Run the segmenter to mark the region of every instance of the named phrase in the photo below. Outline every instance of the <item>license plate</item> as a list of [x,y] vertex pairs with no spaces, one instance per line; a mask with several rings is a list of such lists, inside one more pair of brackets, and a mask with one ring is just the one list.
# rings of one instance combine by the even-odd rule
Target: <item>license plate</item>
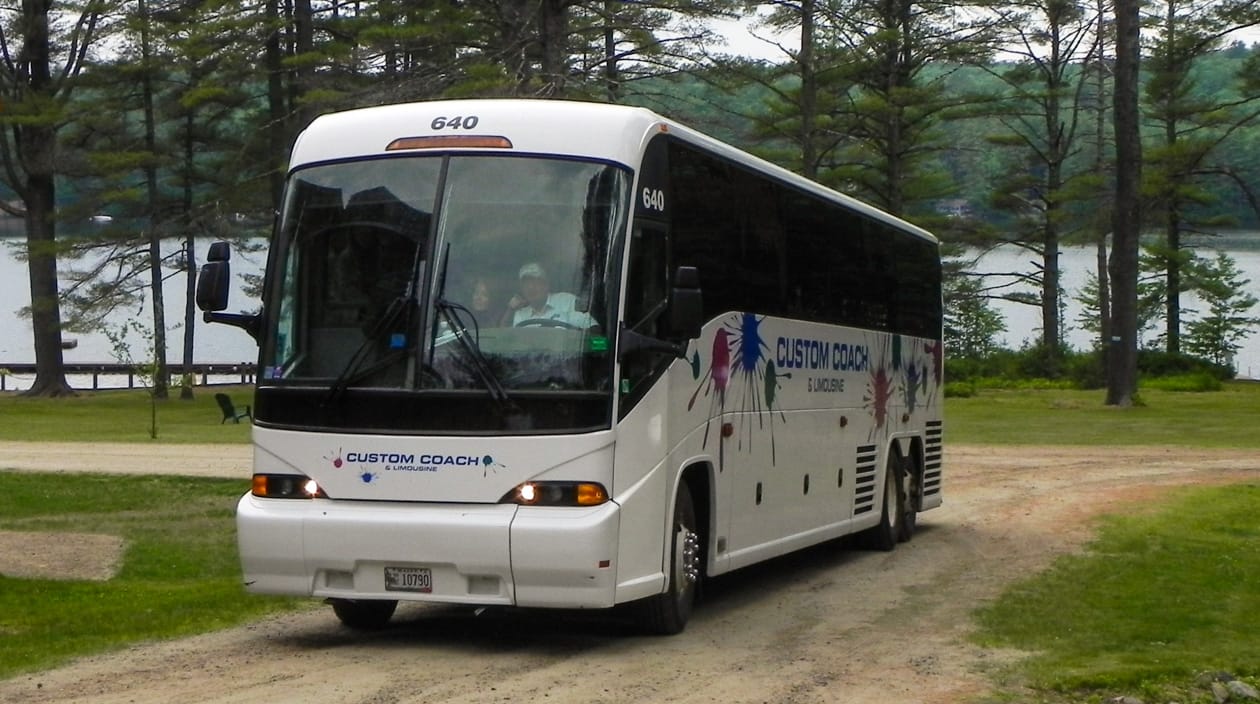
[[430,568],[399,567],[387,566],[384,569],[385,585],[386,591],[400,591],[422,593],[431,593],[433,584]]

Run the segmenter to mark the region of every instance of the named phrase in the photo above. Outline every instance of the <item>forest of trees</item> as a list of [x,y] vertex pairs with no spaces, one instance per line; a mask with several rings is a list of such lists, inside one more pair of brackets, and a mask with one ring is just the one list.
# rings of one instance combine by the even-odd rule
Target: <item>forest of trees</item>
[[[1117,339],[1108,368],[1108,402],[1127,406],[1137,385],[1133,353],[1140,301],[1155,297],[1167,351],[1181,352],[1183,333],[1193,331],[1196,354],[1209,334],[1228,337],[1249,319],[1232,300],[1232,327],[1182,320],[1180,296],[1230,272],[1225,263],[1195,257],[1194,233],[1260,223],[1256,158],[1260,142],[1260,51],[1237,42],[1232,32],[1260,24],[1260,7],[1249,0],[1108,0],[945,3],[934,0],[643,0],[639,2],[558,0],[22,0],[0,9],[0,211],[22,220],[29,268],[37,375],[31,394],[68,394],[61,356],[61,331],[94,328],[116,307],[147,297],[157,369],[155,395],[166,396],[168,319],[184,319],[183,363],[192,364],[194,236],[247,237],[265,234],[280,195],[288,146],[306,123],[322,112],[392,102],[460,97],[513,96],[611,101],[645,105],[933,230],[950,246],[947,336],[957,349],[985,334],[987,300],[1011,296],[1041,309],[1041,346],[1050,357],[1063,351],[1059,252],[1068,243],[1098,248],[1095,296],[1099,341]],[[710,20],[753,15],[781,59],[767,62],[729,54]],[[976,275],[963,255],[1001,244],[1024,247],[1037,264],[1002,281]],[[160,282],[171,275],[187,276],[189,301],[163,301]],[[1145,232],[1145,269],[1158,280],[1139,281],[1137,237]],[[113,224],[87,230],[79,224],[104,214]],[[162,256],[168,241],[184,243],[178,257]]]

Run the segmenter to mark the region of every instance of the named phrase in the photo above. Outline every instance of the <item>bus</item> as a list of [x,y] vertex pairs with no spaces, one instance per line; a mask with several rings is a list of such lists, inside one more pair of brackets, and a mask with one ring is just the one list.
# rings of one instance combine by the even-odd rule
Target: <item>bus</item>
[[651,633],[674,634],[686,627],[703,580],[851,533],[886,551],[913,536],[917,513],[942,504],[942,301],[939,241],[923,230],[643,108],[566,101],[504,99],[438,101],[367,108],[319,116],[296,139],[266,267],[260,313],[227,313],[231,249],[214,242],[198,279],[197,301],[208,321],[241,326],[261,347],[254,401],[252,486],[237,506],[238,548],[247,592],[323,597],[347,627],[384,627],[400,602],[626,610]]

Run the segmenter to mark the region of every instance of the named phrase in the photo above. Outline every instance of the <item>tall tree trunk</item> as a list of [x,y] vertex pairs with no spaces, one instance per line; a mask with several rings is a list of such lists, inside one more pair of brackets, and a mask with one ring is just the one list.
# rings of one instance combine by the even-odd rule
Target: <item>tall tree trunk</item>
[[[62,343],[54,217],[55,188],[52,173],[29,174],[24,192],[26,212],[25,221],[31,301],[31,315],[36,368],[36,377],[26,395],[39,396],[59,396],[73,393],[65,377]],[[26,130],[23,136],[28,139],[40,139],[38,134],[44,130]],[[36,146],[28,151],[43,150],[44,146]],[[46,139],[50,140],[54,137],[49,129]]]
[[314,89],[314,70],[307,58],[314,52],[314,14],[311,0],[293,0],[294,53],[304,58],[293,72],[292,108],[296,114],[295,132],[300,132],[315,118],[317,107],[302,99]]
[[1061,348],[1060,311],[1060,248],[1058,230],[1052,219],[1058,217],[1052,204],[1047,214],[1048,220],[1043,229],[1042,278],[1042,303],[1041,307],[1042,329],[1042,342],[1046,356],[1058,360]]
[[287,126],[288,119],[285,96],[282,37],[283,33],[279,0],[266,0],[265,15],[268,32],[264,48],[264,58],[268,82],[268,122],[267,127],[271,149],[277,158],[268,171],[272,208],[278,210],[281,202],[285,172],[285,163],[289,139]]
[[1130,406],[1134,404],[1137,384],[1137,298],[1138,258],[1141,210],[1140,203],[1141,154],[1139,99],[1140,23],[1138,0],[1115,0],[1117,43],[1113,119],[1116,147],[1116,200],[1113,212],[1113,246],[1109,266],[1112,288],[1112,323],[1106,401],[1107,405]]
[[[16,127],[16,146],[19,158],[26,171],[25,183],[19,190],[25,206],[25,230],[27,245],[31,300],[31,311],[36,368],[36,377],[26,395],[55,396],[73,394],[65,377],[62,343],[55,229],[55,191],[54,172],[56,131],[50,120]],[[49,21],[51,0],[22,0],[23,23],[27,30],[20,55],[26,57],[25,71],[19,67],[18,78],[36,100],[51,99],[52,90]]]
[[1166,240],[1169,255],[1166,265],[1166,351],[1170,354],[1175,355],[1180,353],[1180,294],[1182,285],[1180,252],[1181,248],[1181,223],[1178,204],[1174,201],[1170,206],[1167,223]]
[[160,238],[158,218],[159,199],[155,116],[152,73],[153,69],[151,35],[146,0],[138,0],[137,9],[140,19],[142,95],[145,137],[145,148],[148,153],[145,169],[148,231],[149,285],[152,302],[153,347],[152,358],[146,361],[154,365],[151,394],[156,398],[165,400],[168,396],[169,372],[167,364],[165,318]]
[[540,32],[539,32],[542,50],[542,61],[540,69],[543,81],[542,93],[547,96],[560,97],[565,93],[568,69],[567,57],[568,27],[568,0],[541,0]]
[[516,95],[527,93],[534,74],[532,62],[536,44],[529,23],[530,14],[527,0],[502,0],[501,5],[501,24],[500,29],[503,57],[503,61],[513,76]]
[[[1095,122],[1094,167],[1096,173],[1101,174],[1107,169],[1106,118],[1106,100],[1107,80],[1110,70],[1105,57],[1106,40],[1106,0],[1096,0],[1097,19],[1096,48],[1092,61],[1095,84]],[[1107,231],[1102,219],[1094,220],[1097,227],[1096,256],[1096,269],[1098,281],[1099,338],[1099,345],[1104,355],[1104,369],[1110,368],[1107,358],[1112,332],[1110,281],[1108,267]]]
[[616,9],[619,3],[612,0],[605,0],[604,5],[604,73],[607,98],[612,102],[618,101],[621,96],[621,87],[617,57],[617,51],[614,21],[617,16]]
[[1065,60],[1062,55],[1061,24],[1054,22],[1051,27],[1054,37],[1051,46],[1050,71],[1047,82],[1046,121],[1047,147],[1045,191],[1046,195],[1042,240],[1042,344],[1047,358],[1058,360],[1062,346],[1060,316],[1060,234],[1058,227],[1061,216],[1061,192],[1064,186],[1063,171],[1069,149],[1068,128],[1063,124],[1061,113],[1063,109],[1060,97],[1063,87],[1062,70]]
[[819,163],[817,137],[816,131],[818,103],[818,82],[815,61],[815,0],[803,0],[801,6],[801,41],[800,50],[797,60],[801,75],[800,109],[801,121],[801,174],[812,180],[817,180]]
[[195,297],[197,270],[192,218],[193,202],[194,118],[191,110],[185,115],[184,136],[184,168],[189,177],[184,179],[182,209],[185,230],[184,261],[186,280],[186,295],[184,315],[184,327],[180,400],[190,400],[194,398],[193,384],[194,346],[196,314]]

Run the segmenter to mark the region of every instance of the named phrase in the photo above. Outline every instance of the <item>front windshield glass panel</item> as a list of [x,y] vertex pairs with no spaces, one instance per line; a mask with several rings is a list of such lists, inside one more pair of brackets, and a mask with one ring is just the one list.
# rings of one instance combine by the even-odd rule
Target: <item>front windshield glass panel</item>
[[289,186],[269,291],[269,325],[263,348],[263,385],[318,385],[332,389],[442,390],[490,397],[503,403],[520,394],[609,390],[611,375],[610,327],[614,327],[616,298],[607,288],[613,274],[616,234],[625,227],[630,175],[624,169],[600,163],[556,159],[471,155],[392,158],[316,166],[295,173]]

